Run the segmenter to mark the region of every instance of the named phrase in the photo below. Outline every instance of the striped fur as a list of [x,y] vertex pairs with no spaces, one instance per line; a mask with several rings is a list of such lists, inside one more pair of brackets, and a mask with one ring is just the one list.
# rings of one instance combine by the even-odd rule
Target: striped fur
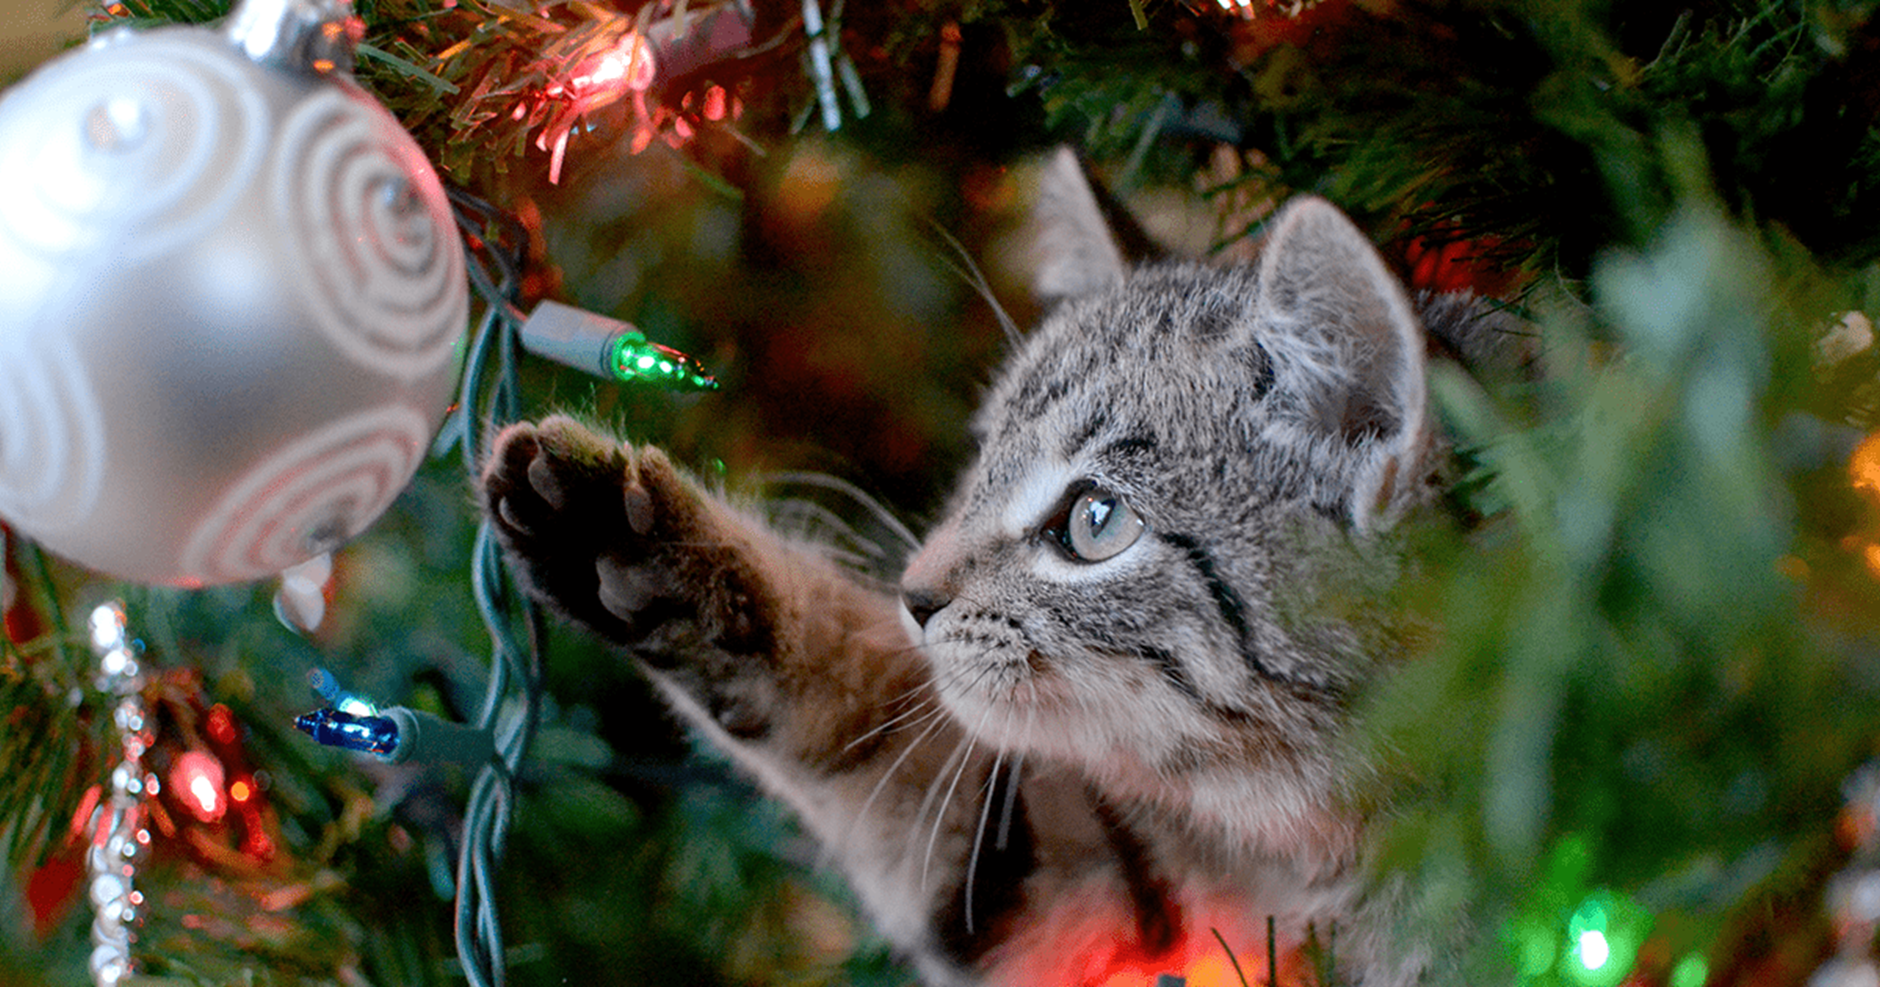
[[[1075,186],[1053,198],[1063,210],[1046,287],[1079,293],[1058,305],[1001,370],[972,426],[980,447],[945,516],[907,567],[899,597],[850,577],[814,545],[794,542],[686,478],[656,449],[626,447],[562,418],[505,430],[491,454],[483,485],[486,506],[524,584],[546,602],[637,656],[674,706],[796,812],[848,877],[877,924],[931,985],[1095,985],[1130,971],[1179,973],[1227,940],[1243,965],[1264,970],[1267,920],[1274,922],[1284,983],[1312,982],[1305,941],[1331,935],[1340,981],[1380,986],[1415,982],[1429,961],[1422,948],[1391,940],[1389,895],[1364,892],[1354,871],[1363,821],[1349,803],[1365,769],[1347,747],[1347,707],[1354,690],[1394,659],[1393,628],[1367,603],[1397,575],[1385,530],[1434,493],[1435,443],[1426,422],[1423,333],[1404,293],[1351,223],[1320,200],[1297,201],[1277,217],[1256,265],[1223,270],[1174,262],[1127,271],[1113,246],[1076,242],[1099,232]],[[1067,530],[1082,518],[1107,554],[1088,562]]]

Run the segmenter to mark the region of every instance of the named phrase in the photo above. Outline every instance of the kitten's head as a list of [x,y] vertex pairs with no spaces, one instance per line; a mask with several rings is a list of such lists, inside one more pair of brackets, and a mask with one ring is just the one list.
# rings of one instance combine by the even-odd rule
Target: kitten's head
[[1072,159],[1059,157],[1046,237],[1060,263],[1043,265],[1040,287],[1066,296],[1000,372],[974,424],[980,450],[940,525],[909,565],[902,584],[912,629],[931,662],[942,699],[968,728],[990,743],[1078,762],[1101,776],[1167,781],[1219,767],[1270,774],[1277,800],[1323,790],[1334,778],[1332,745],[1349,691],[1383,655],[1359,592],[1389,576],[1388,554],[1371,550],[1378,532],[1429,494],[1432,452],[1425,410],[1424,337],[1403,290],[1353,223],[1322,199],[1297,199],[1274,217],[1257,263],[1231,269],[1167,263],[1127,270]]

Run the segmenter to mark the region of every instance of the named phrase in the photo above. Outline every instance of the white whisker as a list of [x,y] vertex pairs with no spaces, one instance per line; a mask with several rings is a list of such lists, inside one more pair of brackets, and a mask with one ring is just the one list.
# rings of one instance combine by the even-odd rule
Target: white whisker
[[908,758],[937,730],[949,720],[945,710],[936,708],[915,722],[929,721],[923,730],[908,744],[883,773],[857,811],[854,824],[859,823],[867,813],[895,773]]
[[[988,718],[994,707],[988,706],[965,739],[965,748],[951,782],[936,811],[934,822],[924,855],[922,873],[922,888],[925,889],[934,850],[945,819],[945,813],[971,761],[972,752]],[[924,807],[920,818],[924,818]]]
[[[932,709],[936,701],[935,697],[929,695],[913,706],[859,735],[847,743],[842,749],[844,753],[873,738],[891,731],[906,721]],[[921,689],[910,690],[902,698],[910,698]]]
[[909,551],[917,551],[920,546],[920,539],[881,503],[855,485],[836,477],[825,474],[805,472],[779,472],[762,476],[762,482],[778,484],[798,484],[826,489],[843,495],[860,505],[892,534],[902,541]]
[[[971,757],[977,738],[975,734],[968,733],[963,742],[963,749],[959,755],[957,767],[953,772],[952,781],[948,784],[945,795],[937,805],[923,859],[921,889],[926,890],[933,854],[946,819],[946,811],[971,761]],[[946,777],[944,771],[935,780]],[[924,810],[920,818],[925,818]]]
[[[954,774],[956,784],[958,775],[953,771],[956,763],[963,767],[973,745],[973,737],[966,733],[960,739],[928,784],[924,798],[916,813],[908,833],[908,848],[911,853],[918,831],[924,827],[929,809],[933,807],[943,785],[949,774]],[[945,803],[941,802],[939,809],[936,813],[935,835],[937,835],[939,823],[944,820]],[[923,862],[921,889],[926,889],[927,867]],[[930,859],[933,842],[930,838],[927,861]],[[947,798],[951,797],[950,788]]]
[[1025,762],[1025,749],[1021,747],[1018,751],[1012,766],[994,844],[996,850],[1003,850],[1007,848],[1019,787],[1022,783],[1022,775]]
[[874,554],[880,554],[880,548],[860,536],[853,527],[828,508],[803,498],[783,498],[764,502],[763,507],[773,526],[780,529],[812,533],[818,525],[831,533],[874,550]]
[[[982,795],[982,808],[975,831],[965,875],[964,896],[964,915],[966,932],[970,935],[975,933],[973,915],[973,896],[977,866],[993,800],[992,793],[997,785],[999,773],[1004,763],[1005,751],[1001,748],[996,755]],[[1009,813],[1011,796],[1008,790],[1006,802]],[[999,842],[999,848],[1003,848],[1002,838]],[[1007,716],[1009,726],[1010,715],[1009,710]]]
[[929,217],[929,223],[935,231],[958,255],[959,261],[942,256],[943,262],[969,285],[988,303],[1000,325],[1008,342],[1015,347],[1021,346],[1022,340],[1019,329],[1000,303],[966,247],[937,221]]

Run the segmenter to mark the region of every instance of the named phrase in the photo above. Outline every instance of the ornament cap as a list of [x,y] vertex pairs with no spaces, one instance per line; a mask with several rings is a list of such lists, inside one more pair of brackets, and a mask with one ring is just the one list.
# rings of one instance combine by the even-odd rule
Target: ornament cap
[[350,0],[242,0],[230,20],[226,33],[249,58],[260,64],[323,74],[353,71],[356,47],[363,34],[363,22],[354,14]]

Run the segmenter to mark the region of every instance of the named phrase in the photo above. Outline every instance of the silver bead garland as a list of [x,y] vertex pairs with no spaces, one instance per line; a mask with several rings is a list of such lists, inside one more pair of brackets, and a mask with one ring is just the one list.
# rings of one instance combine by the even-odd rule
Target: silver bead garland
[[144,799],[157,795],[160,784],[156,775],[146,769],[141,760],[153,741],[153,726],[141,696],[145,680],[139,658],[140,646],[128,637],[124,608],[118,603],[109,603],[95,608],[90,615],[91,644],[98,661],[97,689],[116,698],[113,717],[124,757],[110,775],[110,793],[95,812],[88,830],[94,835],[88,854],[89,898],[94,911],[91,935],[93,946],[89,966],[95,987],[117,987],[133,970],[131,950],[145,897],[135,886],[136,866],[150,843],[150,834],[144,823]]

